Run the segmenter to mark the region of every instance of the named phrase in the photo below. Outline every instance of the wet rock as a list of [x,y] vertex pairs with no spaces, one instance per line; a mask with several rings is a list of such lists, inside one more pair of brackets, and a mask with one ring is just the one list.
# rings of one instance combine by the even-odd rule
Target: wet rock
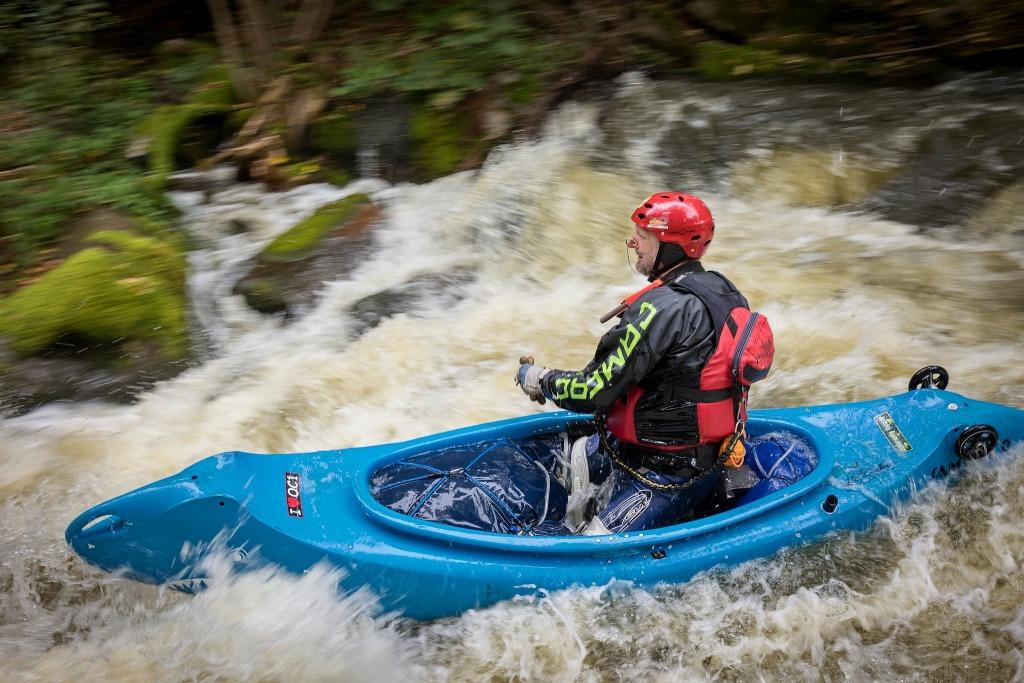
[[928,227],[938,227],[963,224],[969,217],[982,209],[987,197],[1004,187],[1024,178],[1024,144],[1020,143],[1024,128],[1024,114],[1010,110],[991,110],[982,112],[964,121],[953,121],[920,131],[916,147],[909,156],[908,162],[894,178],[883,185],[868,203],[868,207],[893,220]]
[[361,177],[380,177],[392,182],[404,178],[403,170],[406,166],[411,146],[409,135],[410,103],[403,97],[373,99],[367,102],[365,108],[355,114],[355,131],[358,148],[358,172]]
[[328,205],[276,238],[254,260],[253,267],[236,285],[233,292],[244,296],[249,306],[263,313],[285,313],[289,318],[301,315],[313,301],[323,282],[343,279],[356,264],[372,241],[372,226],[379,220],[379,211],[366,195],[359,194],[350,196]]
[[162,355],[158,346],[151,342],[121,343],[92,343],[88,340],[65,337],[37,356],[20,358],[0,339],[0,416],[19,415],[48,402],[70,400],[101,400],[117,402],[129,402],[159,381],[174,377],[189,366],[188,360],[169,361]]
[[234,166],[222,165],[207,169],[193,169],[172,173],[167,178],[167,185],[168,189],[180,191],[211,192],[221,191],[237,181],[237,170]]
[[725,3],[712,0],[695,0],[686,4],[686,10],[690,16],[711,32],[719,35],[744,36],[747,28],[743,19],[743,14],[735,8]]
[[489,145],[511,128],[511,120],[498,101],[477,102],[481,117],[487,112],[487,124],[491,137],[483,142],[484,132],[476,130],[473,113],[460,106],[445,108],[422,102],[412,102],[404,98],[373,99],[354,117],[358,148],[356,166],[360,177],[380,177],[391,182],[408,180],[424,182],[482,162]]
[[354,321],[352,332],[353,336],[358,336],[375,327],[383,320],[389,317],[414,310],[428,302],[437,305],[439,298],[450,306],[465,298],[463,287],[474,279],[472,273],[467,270],[457,270],[447,273],[434,273],[416,277],[397,287],[374,294],[358,301],[349,310]]
[[920,90],[757,81],[729,84],[683,80],[654,83],[636,76],[619,95],[605,103],[603,129],[608,139],[595,162],[615,170],[635,163],[646,163],[672,187],[701,191],[735,192],[752,201],[765,199],[789,204],[867,210],[896,221],[928,228],[966,224],[976,229],[984,222],[1007,224],[1007,232],[1014,233],[1012,211],[996,209],[1016,204],[1008,188],[1024,180],[1024,113],[1018,108],[1019,90],[997,78],[971,78],[963,84],[973,94],[969,107],[949,97],[960,83]]
[[0,593],[7,593],[11,592],[14,586],[14,572],[8,567],[0,563]]

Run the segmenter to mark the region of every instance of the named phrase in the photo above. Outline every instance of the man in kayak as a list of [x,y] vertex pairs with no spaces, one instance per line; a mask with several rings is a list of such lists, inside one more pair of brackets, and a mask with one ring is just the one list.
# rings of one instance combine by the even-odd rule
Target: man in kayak
[[[599,433],[573,444],[574,475],[612,471],[611,500],[582,532],[596,534],[641,530],[683,522],[713,492],[723,462],[736,459],[745,418],[746,388],[768,374],[774,350],[770,330],[764,317],[750,311],[746,300],[726,277],[703,269],[700,259],[713,239],[715,224],[709,208],[698,197],[680,192],[660,192],[647,199],[632,214],[634,228],[625,245],[636,253],[636,269],[651,281],[601,320],[620,315],[621,321],[600,339],[593,360],[580,371],[550,369],[534,364],[533,357],[521,357],[516,381],[530,398],[543,404],[547,399],[564,409],[596,415]],[[586,455],[589,466],[578,467],[581,455]]]

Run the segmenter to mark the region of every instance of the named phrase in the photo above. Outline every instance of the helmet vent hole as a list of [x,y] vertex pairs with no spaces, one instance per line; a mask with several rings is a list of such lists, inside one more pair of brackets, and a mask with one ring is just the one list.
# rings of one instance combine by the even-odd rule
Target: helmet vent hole
[[644,219],[646,218],[645,214],[641,213],[636,215],[639,217],[637,218]]
[[649,209],[654,208],[652,203],[645,203],[644,206]]
[[683,195],[679,195],[678,198],[679,201],[684,202],[685,202],[685,199]]
[[691,237],[691,241],[696,241],[700,240],[701,236],[699,235],[695,235]]
[[666,194],[662,194],[664,195],[660,195],[659,194],[660,198],[667,199],[671,199],[671,196]]

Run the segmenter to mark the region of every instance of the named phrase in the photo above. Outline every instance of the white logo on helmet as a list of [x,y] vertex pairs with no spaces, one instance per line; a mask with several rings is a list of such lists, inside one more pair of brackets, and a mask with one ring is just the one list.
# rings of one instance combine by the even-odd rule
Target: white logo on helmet
[[647,230],[668,230],[668,225],[667,221],[663,218],[659,217],[653,217],[648,221],[647,226]]

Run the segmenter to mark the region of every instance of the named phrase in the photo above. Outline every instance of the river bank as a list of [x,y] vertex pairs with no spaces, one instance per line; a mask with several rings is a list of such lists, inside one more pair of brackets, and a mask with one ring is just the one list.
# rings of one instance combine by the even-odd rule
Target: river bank
[[[1007,9],[997,2],[984,13],[953,8],[916,10],[884,1],[855,8],[831,2],[793,13],[782,3],[593,4],[574,14],[555,4],[475,6],[472,2],[428,10],[416,2],[383,3],[346,15],[329,2],[310,1],[294,7],[255,2],[267,16],[237,14],[214,2],[210,14],[158,1],[145,9],[97,2],[53,15],[14,15],[1,27],[11,65],[2,75],[9,93],[0,104],[0,412],[15,415],[55,400],[128,400],[199,362],[211,352],[185,286],[184,262],[205,237],[185,228],[167,191],[201,191],[209,197],[235,182],[257,182],[277,191],[324,181],[342,188],[354,178],[378,178],[389,183],[425,182],[458,170],[479,169],[494,149],[533,139],[549,113],[570,100],[600,103],[611,147],[641,118],[663,119],[672,131],[648,151],[667,182],[695,191],[726,191],[752,200],[766,191],[785,204],[862,211],[928,229],[958,228],[1014,245],[1020,240],[1021,168],[1019,77],[982,73],[943,83],[953,73],[1014,63],[1019,56]],[[321,215],[295,231],[304,235],[295,254],[259,254],[235,288],[250,307],[292,319],[309,308],[322,283],[344,276],[377,220],[363,210],[357,217]],[[671,101],[668,112],[651,111],[652,101],[614,96],[623,73],[661,81],[653,101]],[[611,169],[624,160],[602,151]],[[395,307],[383,298],[367,306]]]

